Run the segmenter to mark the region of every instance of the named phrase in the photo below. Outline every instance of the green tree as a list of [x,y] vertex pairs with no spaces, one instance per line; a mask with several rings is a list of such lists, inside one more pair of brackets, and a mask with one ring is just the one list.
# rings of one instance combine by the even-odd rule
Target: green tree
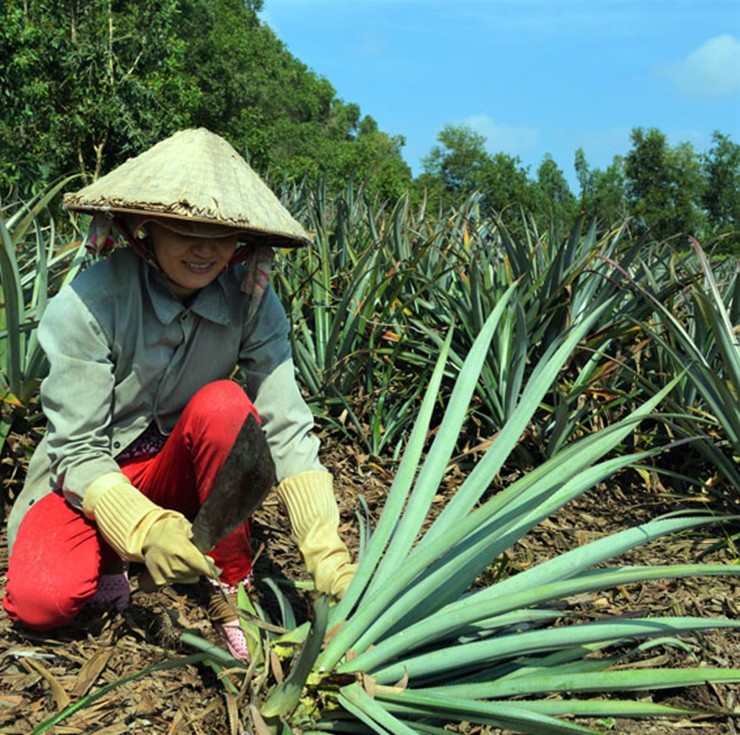
[[423,205],[431,209],[431,214],[441,217],[449,199],[449,195],[445,190],[441,179],[426,171],[424,171],[412,181],[410,189],[410,201],[415,206]]
[[344,185],[351,177],[374,193],[393,197],[411,182],[411,171],[400,155],[404,140],[381,132],[372,118],[362,115],[358,105],[339,100],[332,85],[290,54],[283,43],[257,16],[262,0],[103,0],[9,0],[0,6],[0,159],[0,187],[28,180],[39,186],[63,173],[79,171],[87,181],[176,130],[188,126],[204,126],[226,137],[261,174],[276,178],[325,176],[331,188]]
[[700,160],[690,144],[684,142],[673,148],[669,146],[665,134],[654,128],[646,131],[641,128],[634,128],[631,134],[632,146],[625,159],[625,169],[628,201],[631,215],[642,232],[657,240],[664,240],[678,236],[697,235],[702,223],[701,213],[702,181]]
[[341,101],[328,80],[317,75],[289,52],[282,41],[256,15],[262,3],[245,3],[240,0],[180,0],[182,19],[179,30],[188,50],[187,73],[195,79],[202,95],[193,116],[194,124],[205,126],[224,136],[241,151],[255,169],[274,180],[325,177],[330,190],[343,187],[350,178],[365,184],[367,190],[382,196],[395,197],[411,182],[411,172],[400,153],[404,141],[381,132],[372,118],[362,115],[358,104]]
[[588,200],[591,194],[591,189],[590,168],[583,149],[579,147],[575,152],[574,161],[574,167],[579,185],[579,196],[583,207]]
[[550,154],[546,154],[537,171],[536,193],[538,214],[562,231],[570,229],[573,220],[577,213],[577,200],[571,191],[564,174]]
[[182,15],[179,32],[187,47],[187,72],[197,83],[202,95],[194,116],[194,122],[227,137],[235,146],[247,153],[251,164],[263,172],[304,153],[310,141],[318,135],[320,126],[325,125],[331,117],[335,91],[329,82],[309,71],[306,66],[290,54],[271,29],[260,22],[256,14],[240,0],[180,0]]
[[610,164],[604,169],[595,169],[592,173],[592,206],[594,214],[606,228],[611,228],[624,222],[628,217],[625,168],[625,159],[621,156],[615,156]]
[[445,191],[454,196],[466,196],[480,186],[480,171],[490,159],[485,149],[486,138],[466,125],[446,125],[437,136],[437,142],[428,155],[422,159],[422,166],[426,173],[440,180]]
[[611,164],[604,169],[591,168],[588,163],[583,148],[578,148],[575,154],[574,166],[580,189],[580,213],[588,220],[596,219],[597,225],[604,229],[608,229],[624,222],[628,217],[625,171],[625,162],[623,156],[614,156]]
[[357,137],[337,144],[329,144],[335,149],[333,154],[328,154],[326,158],[328,164],[335,163],[329,179],[337,182],[346,181],[352,178],[363,183],[367,193],[382,200],[396,200],[409,188],[411,180],[411,169],[402,159],[401,150],[405,142],[403,137],[393,137],[377,129],[377,124],[370,118],[365,118],[358,132]]
[[713,135],[713,145],[705,155],[703,161],[705,177],[705,186],[703,198],[703,204],[706,210],[710,229],[713,234],[723,236],[729,245],[737,248],[740,243],[740,181],[740,145],[734,143],[728,136],[715,131]]
[[520,221],[522,212],[533,215],[537,208],[537,193],[536,186],[529,178],[528,170],[522,163],[519,157],[500,152],[487,158],[476,177],[476,186],[483,194],[482,209],[487,214],[502,216],[507,223]]
[[515,209],[517,218],[522,209],[528,212],[534,211],[536,200],[535,188],[519,158],[502,152],[490,155],[485,148],[486,138],[465,125],[447,125],[438,135],[438,142],[422,161],[427,185],[435,178],[440,182],[444,204],[458,203],[474,192],[480,193],[481,212],[490,215],[508,215],[511,209]]
[[3,187],[27,179],[43,180],[78,170],[87,181],[117,162],[187,123],[200,93],[192,80],[182,74],[186,48],[177,36],[178,0],[60,0],[52,4],[36,0],[6,0],[0,11],[0,45],[3,61],[0,71],[0,86],[3,90],[3,105],[0,114],[0,157],[5,163],[1,174]]

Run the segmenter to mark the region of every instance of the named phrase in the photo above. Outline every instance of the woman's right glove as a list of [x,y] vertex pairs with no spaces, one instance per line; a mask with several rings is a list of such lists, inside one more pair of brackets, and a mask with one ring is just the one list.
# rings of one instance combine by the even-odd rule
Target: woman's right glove
[[88,487],[83,498],[83,513],[95,521],[102,536],[122,559],[135,562],[143,562],[156,586],[174,583],[195,583],[202,575],[209,576],[214,573],[215,568],[208,558],[191,543],[191,523],[179,512],[160,508],[136,489],[122,473],[113,472],[100,476]]

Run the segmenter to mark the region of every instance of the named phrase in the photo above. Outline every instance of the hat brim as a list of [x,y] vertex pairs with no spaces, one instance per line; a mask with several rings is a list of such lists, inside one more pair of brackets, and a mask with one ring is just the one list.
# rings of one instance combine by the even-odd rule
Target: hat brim
[[310,236],[303,230],[300,237],[293,232],[279,232],[274,229],[263,229],[253,226],[245,226],[241,224],[232,222],[217,222],[206,218],[174,216],[161,212],[124,206],[107,205],[97,206],[81,206],[70,203],[66,200],[69,195],[65,195],[65,205],[69,210],[91,215],[104,214],[114,219],[118,216],[126,217],[131,216],[137,217],[137,225],[156,219],[162,225],[166,220],[170,229],[183,225],[203,225],[212,226],[239,233],[239,242],[246,244],[253,242],[279,248],[295,248],[302,247],[310,243]]
[[208,222],[197,222],[171,218],[149,217],[139,222],[139,227],[145,226],[146,224],[153,223],[171,232],[188,237],[214,240],[229,237],[239,234],[245,234],[243,229],[235,227]]

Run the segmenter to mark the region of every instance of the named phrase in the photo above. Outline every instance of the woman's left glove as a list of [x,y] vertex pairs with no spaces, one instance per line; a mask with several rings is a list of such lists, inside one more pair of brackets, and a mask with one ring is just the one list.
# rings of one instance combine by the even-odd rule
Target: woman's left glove
[[357,567],[351,563],[348,549],[338,534],[339,514],[333,491],[332,475],[324,471],[306,471],[284,479],[277,488],[279,496],[287,508],[293,534],[317,590],[339,599],[344,595]]
[[86,516],[94,520],[107,543],[125,560],[144,563],[153,581],[156,586],[173,583],[195,583],[202,575],[209,576],[214,573],[214,567],[207,557],[192,544],[191,523],[179,512],[162,508],[154,503],[137,490],[122,473],[112,472],[99,477],[88,487],[83,498],[83,511]]

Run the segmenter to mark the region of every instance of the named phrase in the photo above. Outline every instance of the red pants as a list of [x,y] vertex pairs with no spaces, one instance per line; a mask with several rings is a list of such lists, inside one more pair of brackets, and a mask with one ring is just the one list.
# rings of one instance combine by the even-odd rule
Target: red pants
[[[68,504],[61,493],[53,493],[34,504],[24,517],[17,534],[9,564],[6,593],[2,603],[10,618],[37,630],[49,630],[69,624],[96,592],[101,571],[116,559],[116,555],[103,539],[94,522]],[[241,386],[224,379],[205,386],[191,399],[161,451],[154,456],[122,464],[121,470],[138,490],[162,507],[179,511],[192,520],[213,486],[216,477],[249,413],[258,414]],[[252,569],[248,521],[217,544],[209,555],[223,572],[221,578],[226,584],[234,584],[245,579]]]

